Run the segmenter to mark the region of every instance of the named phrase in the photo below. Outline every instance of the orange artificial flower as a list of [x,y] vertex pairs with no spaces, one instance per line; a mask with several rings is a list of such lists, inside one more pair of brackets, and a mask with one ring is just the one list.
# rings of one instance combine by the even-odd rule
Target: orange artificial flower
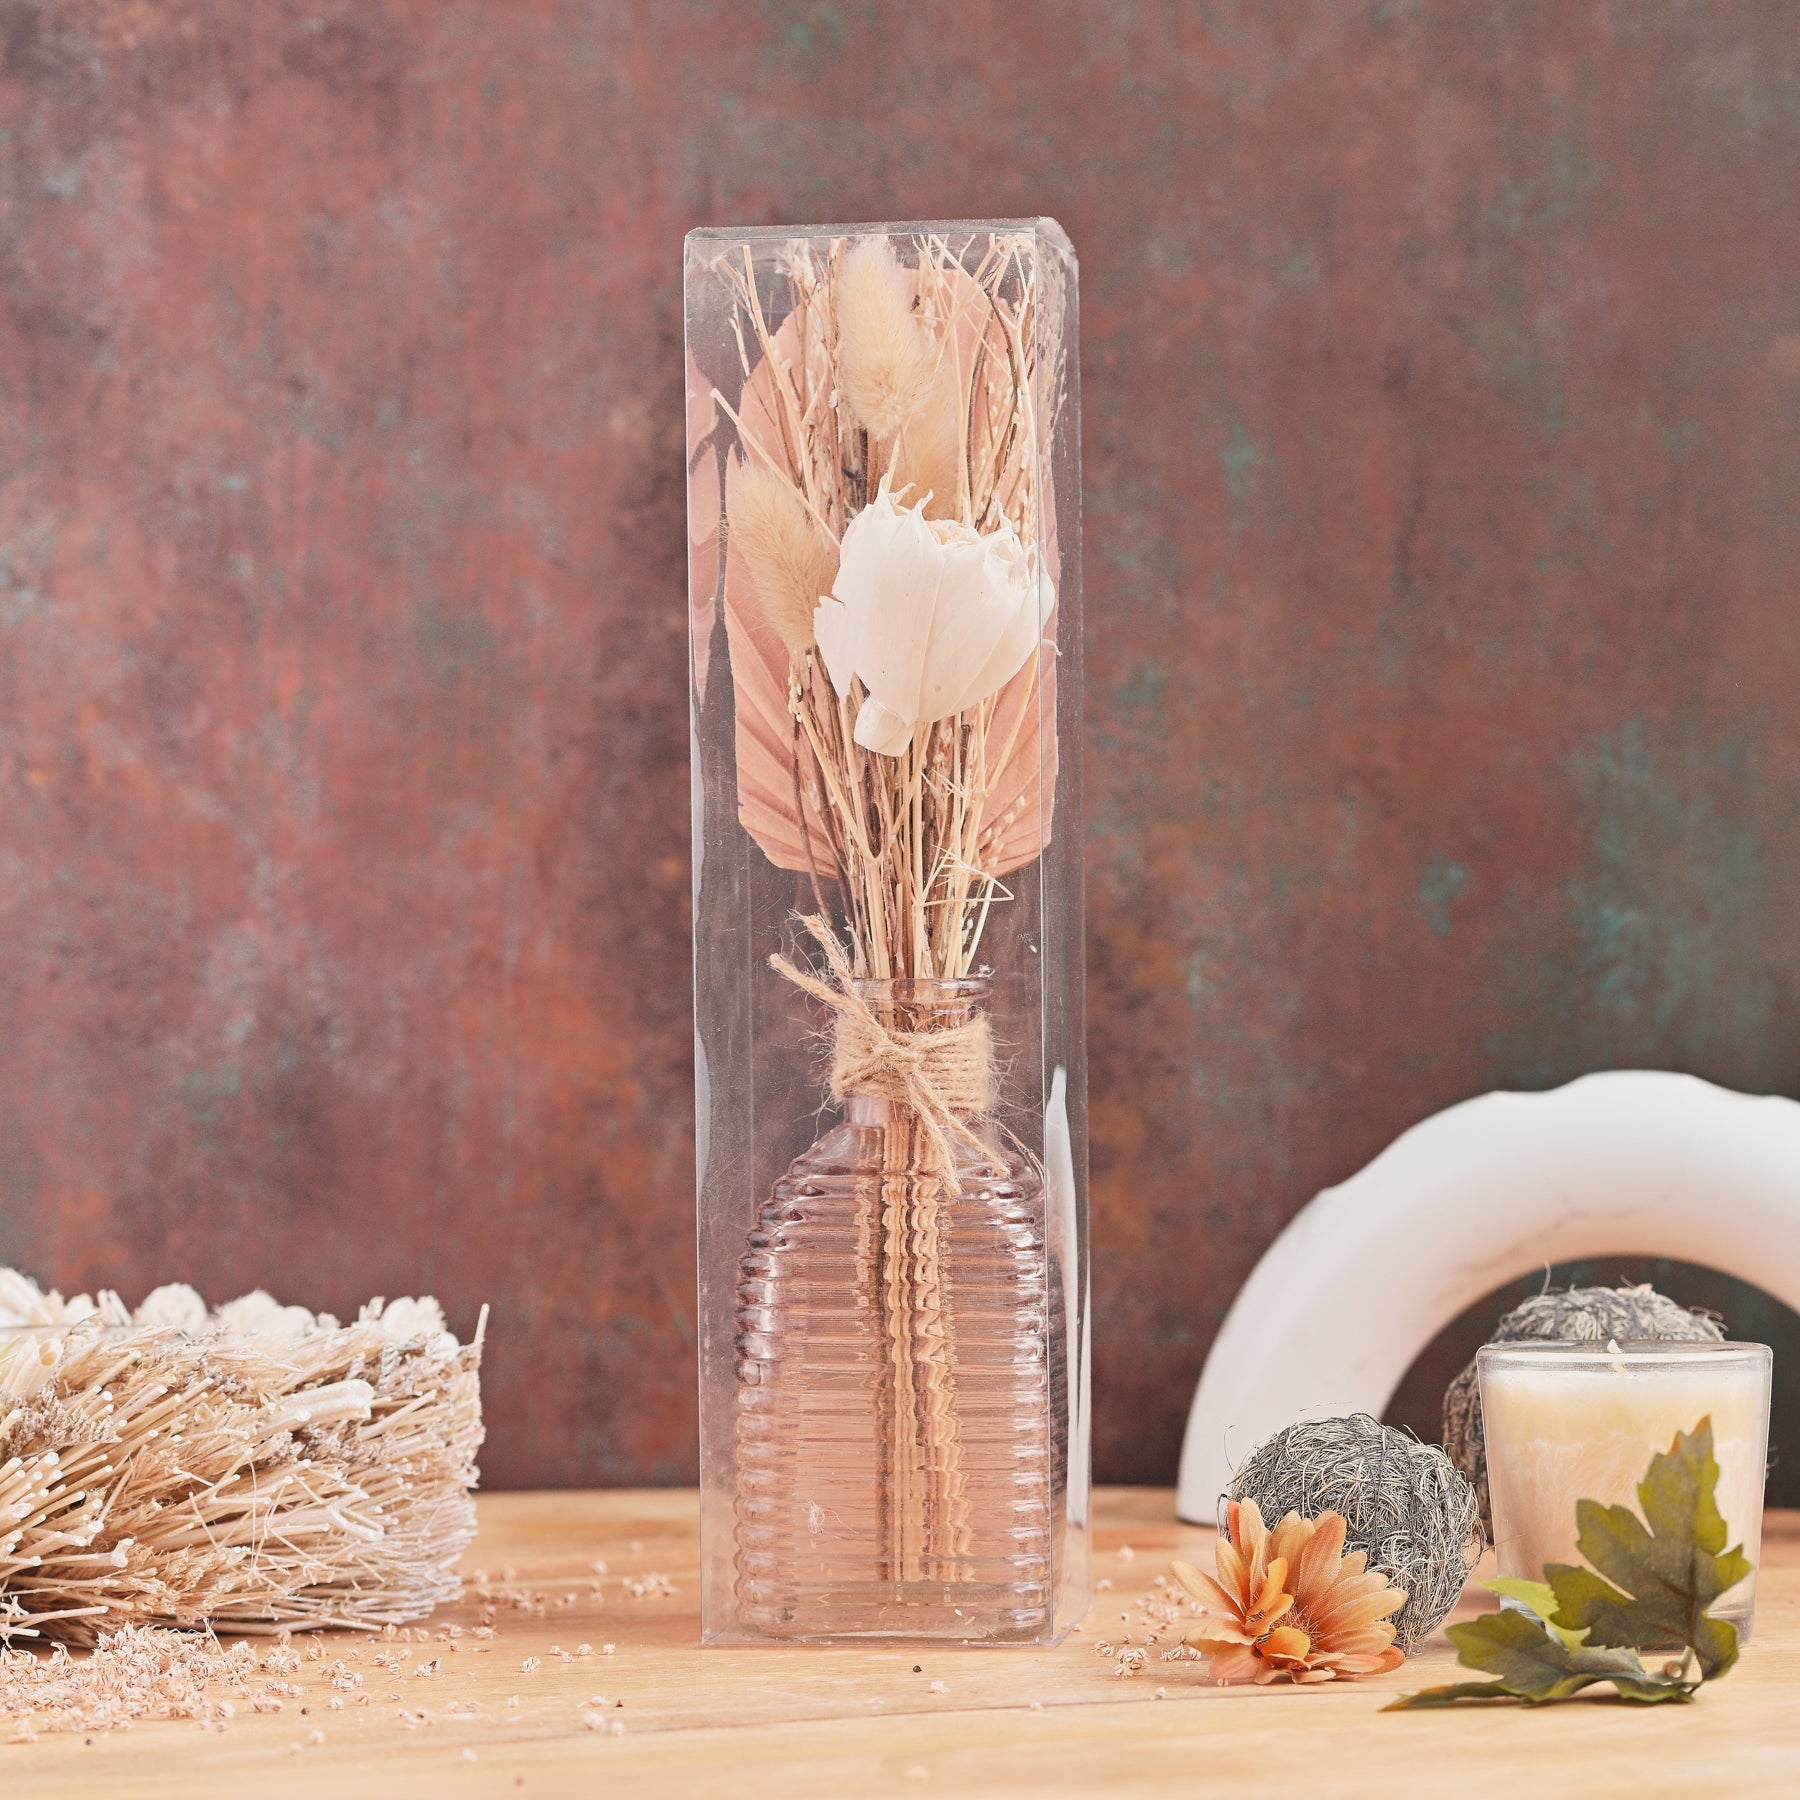
[[1221,1683],[1318,1682],[1392,1670],[1403,1662],[1389,1617],[1403,1607],[1408,1596],[1379,1572],[1367,1572],[1364,1552],[1342,1555],[1346,1527],[1342,1515],[1329,1511],[1310,1521],[1291,1511],[1271,1533],[1253,1500],[1229,1503],[1228,1532],[1216,1545],[1217,1580],[1189,1564],[1176,1561],[1172,1571],[1183,1588],[1207,1608],[1207,1615],[1186,1640],[1209,1657],[1209,1672]]

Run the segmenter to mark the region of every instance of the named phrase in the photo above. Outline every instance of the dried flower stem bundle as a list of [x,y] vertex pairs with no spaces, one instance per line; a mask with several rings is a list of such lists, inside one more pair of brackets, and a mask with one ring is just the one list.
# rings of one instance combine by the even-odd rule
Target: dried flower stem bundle
[[133,1323],[108,1295],[99,1307],[42,1296],[10,1271],[0,1277],[0,1313],[16,1322],[0,1343],[0,1635],[85,1642],[118,1625],[203,1626],[248,1633],[333,1625],[368,1629],[419,1617],[461,1590],[453,1565],[473,1536],[481,1339],[459,1346],[431,1300],[373,1303],[348,1327],[253,1295],[210,1316],[192,1295],[186,1324]]

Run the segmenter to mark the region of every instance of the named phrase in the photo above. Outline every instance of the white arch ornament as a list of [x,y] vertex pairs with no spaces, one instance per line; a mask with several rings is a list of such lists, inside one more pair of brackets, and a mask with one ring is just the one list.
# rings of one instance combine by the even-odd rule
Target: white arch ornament
[[1178,1513],[1185,1520],[1211,1524],[1235,1466],[1272,1433],[1295,1420],[1364,1411],[1380,1416],[1415,1356],[1460,1312],[1504,1283],[1552,1262],[1611,1254],[1662,1255],[1734,1274],[1800,1310],[1800,1102],[1734,1093],[1693,1077],[1652,1070],[1593,1074],[1543,1094],[1492,1093],[1452,1107],[1411,1128],[1352,1179],[1318,1194],[1284,1229],[1241,1289],[1208,1356],[1190,1412],[1180,1467]]

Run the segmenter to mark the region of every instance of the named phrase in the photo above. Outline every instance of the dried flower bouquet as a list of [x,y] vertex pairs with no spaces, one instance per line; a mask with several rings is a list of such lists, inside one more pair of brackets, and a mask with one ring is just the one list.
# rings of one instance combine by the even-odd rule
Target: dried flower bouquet
[[808,875],[820,916],[843,915],[856,977],[958,978],[971,970],[1003,877],[1038,856],[1048,835],[1054,780],[1054,527],[1039,470],[1039,410],[1056,406],[1058,369],[1039,365],[1036,264],[1019,240],[995,239],[969,272],[942,238],[921,240],[915,269],[903,270],[886,236],[836,243],[823,261],[803,239],[786,259],[791,296],[786,322],[769,332],[750,263],[720,265],[739,290],[746,380],[739,407],[715,395],[738,429],[728,476],[726,617],[737,711],[741,822],[776,864]]
[[[798,1636],[922,1628],[924,1592],[984,1581],[984,1472],[970,1460],[964,1416],[985,1406],[972,1352],[989,1325],[971,1300],[958,1327],[956,1291],[984,1279],[969,1262],[981,1208],[1013,1205],[1035,1248],[981,1252],[1008,1261],[1014,1307],[1047,1308],[1041,1172],[1029,1147],[1005,1142],[991,1123],[1001,1107],[983,947],[996,911],[1016,899],[1008,879],[1044,857],[1056,802],[1059,540],[1047,446],[1068,401],[1063,285],[1073,274],[1032,228],[798,235],[761,259],[748,241],[709,246],[706,272],[726,298],[738,376],[706,391],[724,441],[722,591],[733,709],[734,793],[738,821],[773,865],[798,877],[799,952],[769,954],[775,970],[818,1003],[832,1039],[830,1090],[861,1137],[823,1140],[779,1181],[740,1269],[737,1602],[757,1630]],[[838,1424],[826,1435],[843,1476],[808,1487],[799,1418],[812,1402],[793,1383],[795,1315],[843,1298],[801,1271],[806,1232],[824,1231],[842,1183],[853,1329],[877,1370],[871,1444]],[[1048,1436],[1047,1348],[1041,1340],[1020,1353],[1035,1369],[1014,1428]],[[854,1564],[867,1604],[808,1604],[793,1569],[809,1559],[827,1586]],[[802,1554],[789,1550],[796,1515],[870,1514],[833,1552],[810,1526]],[[703,704],[709,618],[696,615],[696,678]]]

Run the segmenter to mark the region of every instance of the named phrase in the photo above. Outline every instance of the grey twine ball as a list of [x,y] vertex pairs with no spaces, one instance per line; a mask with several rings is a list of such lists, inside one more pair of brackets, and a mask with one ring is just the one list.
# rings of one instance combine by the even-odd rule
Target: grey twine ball
[[[1723,1341],[1723,1323],[1713,1315],[1686,1308],[1645,1284],[1616,1288],[1575,1288],[1535,1295],[1501,1318],[1488,1342],[1645,1340]],[[1472,1360],[1446,1390],[1443,1407],[1443,1442],[1449,1457],[1473,1485],[1478,1498],[1483,1529],[1491,1536],[1492,1523],[1476,1362]]]
[[1329,1509],[1346,1520],[1346,1551],[1364,1551],[1369,1569],[1379,1569],[1409,1597],[1394,1621],[1398,1646],[1408,1655],[1452,1608],[1479,1560],[1484,1543],[1474,1491],[1441,1450],[1363,1413],[1296,1424],[1270,1438],[1235,1472],[1230,1498],[1252,1499],[1271,1528],[1290,1510],[1312,1519]]

